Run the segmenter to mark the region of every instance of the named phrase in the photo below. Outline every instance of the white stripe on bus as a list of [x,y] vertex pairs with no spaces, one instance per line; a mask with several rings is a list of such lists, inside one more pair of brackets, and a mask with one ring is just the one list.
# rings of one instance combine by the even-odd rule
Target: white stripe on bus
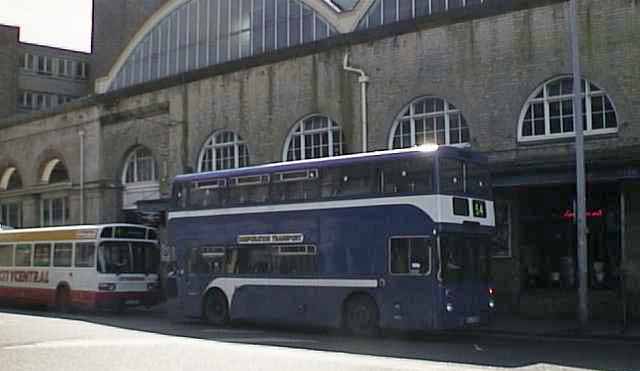
[[[321,287],[344,288],[378,288],[378,281],[375,279],[289,279],[259,278],[243,278],[221,277],[213,280],[207,287],[205,292],[212,288],[218,288],[224,292],[229,302],[230,307],[233,300],[235,291],[244,286],[268,286],[291,287]],[[199,296],[201,293],[197,293]]]
[[[487,218],[480,218],[469,216],[459,216],[453,214],[453,196],[439,195],[424,195],[420,196],[385,197],[360,199],[315,202],[275,205],[195,210],[170,212],[168,218],[175,219],[197,217],[232,215],[296,211],[321,210],[378,206],[407,205],[413,206],[421,210],[431,217],[435,223],[446,223],[461,224],[466,221],[476,222],[483,226],[495,226],[495,216],[492,201],[486,201]],[[473,211],[470,204],[468,210]]]

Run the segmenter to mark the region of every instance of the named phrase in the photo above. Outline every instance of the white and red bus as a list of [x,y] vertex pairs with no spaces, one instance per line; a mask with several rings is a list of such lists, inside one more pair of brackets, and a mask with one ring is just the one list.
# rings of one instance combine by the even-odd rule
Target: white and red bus
[[156,231],[150,227],[127,224],[108,224],[54,227],[46,228],[0,230],[0,301],[22,304],[38,304],[52,306],[61,312],[73,307],[92,309],[103,308],[121,311],[130,306],[152,306],[160,301],[158,270],[160,257]]

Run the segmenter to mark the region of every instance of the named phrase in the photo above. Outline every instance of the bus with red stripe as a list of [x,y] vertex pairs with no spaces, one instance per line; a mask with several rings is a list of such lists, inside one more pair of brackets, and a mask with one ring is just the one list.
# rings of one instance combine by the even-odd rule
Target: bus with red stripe
[[0,301],[25,305],[47,305],[63,312],[75,307],[90,309],[110,309],[121,311],[130,306],[152,306],[160,301],[158,269],[160,257],[156,230],[145,226],[126,224],[105,224],[23,229],[0,229]]

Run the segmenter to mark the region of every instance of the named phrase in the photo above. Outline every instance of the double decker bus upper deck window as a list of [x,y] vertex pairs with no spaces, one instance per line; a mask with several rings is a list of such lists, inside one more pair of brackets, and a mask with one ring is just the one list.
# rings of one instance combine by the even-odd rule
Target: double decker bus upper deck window
[[221,207],[225,205],[226,201],[226,185],[227,187],[226,179],[212,179],[214,180],[209,180],[192,183],[191,189],[188,202],[189,206],[197,208],[204,207]]
[[490,198],[491,194],[490,179],[489,172],[487,168],[483,166],[470,162],[466,163],[467,192],[474,196],[482,198]]
[[270,200],[273,202],[296,201],[301,200],[314,200],[319,198],[320,190],[318,180],[318,170],[314,169],[312,170],[307,170],[287,172],[277,173],[273,175],[270,191]]
[[491,194],[490,178],[488,169],[484,166],[473,162],[447,158],[440,158],[440,191],[446,193],[457,195],[466,194],[464,195],[482,198],[490,198]]
[[263,203],[268,201],[269,191],[269,175],[252,175],[250,176],[242,176],[230,178],[228,184],[228,199],[230,204],[244,204]]
[[173,189],[173,207],[177,209],[186,209],[189,204],[188,202],[189,198],[188,192],[188,188],[186,184],[175,183]]
[[375,194],[376,190],[376,172],[374,167],[369,164],[360,164],[358,165],[346,166],[335,168],[330,168],[325,171],[334,181],[334,185],[338,185],[335,190],[337,197],[362,196]]
[[439,171],[440,185],[440,192],[456,194],[461,194],[465,192],[465,175],[464,162],[458,159],[442,158],[439,163],[440,167]]
[[381,181],[382,187],[382,192],[386,194],[400,193],[423,194],[427,194],[433,192],[433,158],[421,158],[416,160],[402,161],[395,161],[386,163],[382,166]]

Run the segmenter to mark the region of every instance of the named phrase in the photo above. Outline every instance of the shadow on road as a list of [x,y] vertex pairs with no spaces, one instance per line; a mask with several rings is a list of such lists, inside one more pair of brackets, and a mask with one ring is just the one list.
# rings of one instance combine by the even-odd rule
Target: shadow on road
[[318,351],[330,351],[355,354],[496,367],[515,368],[539,365],[556,365],[562,367],[605,370],[629,370],[638,365],[640,360],[634,350],[639,345],[619,341],[559,339],[522,337],[510,337],[502,335],[488,336],[460,332],[452,333],[407,333],[387,332],[376,338],[356,338],[325,329],[295,328],[271,325],[255,325],[244,323],[222,328],[211,327],[196,319],[171,320],[164,306],[150,309],[132,309],[120,314],[108,312],[76,312],[68,314],[61,314],[41,309],[0,306],[0,312],[24,315],[67,319],[131,330],[151,332],[158,334],[194,338],[215,341],[307,349]]

